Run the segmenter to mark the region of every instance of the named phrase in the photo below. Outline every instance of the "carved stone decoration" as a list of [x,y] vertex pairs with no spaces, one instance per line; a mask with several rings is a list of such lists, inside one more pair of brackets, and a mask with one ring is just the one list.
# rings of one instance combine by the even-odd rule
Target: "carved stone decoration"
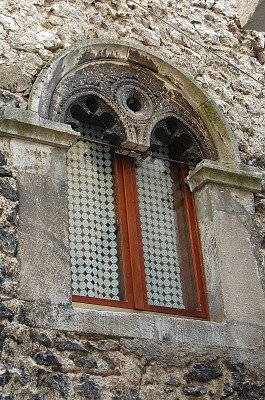
[[167,143],[171,145],[171,158],[197,162],[204,158],[216,159],[216,150],[210,139],[206,128],[200,117],[183,96],[179,90],[164,78],[145,68],[131,64],[120,64],[112,62],[99,61],[80,66],[64,76],[54,90],[51,101],[49,118],[57,121],[69,123],[76,130],[80,124],[96,125],[102,127],[102,140],[120,146],[121,150],[142,152],[149,151],[161,144]]
[[196,139],[182,122],[181,122],[174,117],[168,117],[158,122],[155,126],[153,130],[151,135],[150,148],[152,150],[165,144],[168,145],[169,153],[169,158],[183,161],[189,161],[195,164],[203,159],[203,153],[200,148],[199,144],[197,143]]
[[67,110],[64,118],[64,122],[70,124],[75,130],[84,125],[94,126],[101,130],[101,139],[115,145],[119,146],[125,138],[124,128],[115,114],[110,107],[109,107],[100,99],[94,95],[88,95],[86,96],[82,96],[71,103]]

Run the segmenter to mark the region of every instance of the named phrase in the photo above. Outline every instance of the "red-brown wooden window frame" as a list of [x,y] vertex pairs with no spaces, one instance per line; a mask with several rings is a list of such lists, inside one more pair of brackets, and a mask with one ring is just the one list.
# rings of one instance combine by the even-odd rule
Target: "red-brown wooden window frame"
[[[125,308],[151,312],[166,313],[184,316],[208,319],[208,310],[199,237],[195,209],[194,199],[188,187],[185,183],[185,178],[188,172],[188,168],[184,165],[178,165],[174,164],[173,171],[177,172],[174,179],[178,179],[178,184],[184,204],[182,219],[185,223],[189,238],[192,261],[192,270],[188,274],[193,276],[193,284],[197,306],[180,309],[161,306],[156,306],[148,304],[144,267],[144,262],[139,209],[136,180],[135,164],[133,158],[114,153],[113,158],[116,194],[116,205],[118,213],[119,231],[121,248],[123,285],[124,285],[124,296],[125,300],[114,300],[74,295],[72,297],[73,302],[78,302],[113,307]],[[186,284],[184,272],[182,283],[184,293]],[[191,288],[187,291],[191,292]]]

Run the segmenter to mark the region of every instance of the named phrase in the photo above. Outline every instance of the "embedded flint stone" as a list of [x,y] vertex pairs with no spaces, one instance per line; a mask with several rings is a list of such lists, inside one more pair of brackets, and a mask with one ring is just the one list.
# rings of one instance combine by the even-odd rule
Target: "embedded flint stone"
[[16,254],[18,243],[15,233],[16,232],[9,232],[5,229],[4,228],[3,224],[0,224],[0,246],[6,254],[14,256]]
[[56,346],[57,350],[62,351],[72,351],[83,352],[87,353],[88,351],[84,347],[77,343],[67,340],[65,341],[59,342]]
[[234,389],[226,384],[224,384],[223,392],[221,396],[221,399],[225,399],[229,397],[234,393]]
[[207,391],[204,386],[187,386],[183,388],[183,392],[186,396],[190,396],[199,397],[204,395],[208,392]]
[[0,177],[12,177],[12,172],[7,170],[6,168],[0,167]]
[[7,217],[7,221],[11,224],[17,226],[18,222],[18,207],[16,207],[12,209]]
[[17,193],[10,184],[9,182],[5,181],[1,181],[0,184],[0,195],[1,195],[7,199],[13,201],[17,201],[18,199],[18,195]]
[[73,361],[76,366],[81,367],[88,370],[97,368],[97,363],[94,357],[88,355],[86,356],[82,356],[77,353],[76,353],[69,355],[69,358]]
[[51,347],[52,345],[52,341],[46,334],[33,331],[30,332],[30,337],[33,342],[38,342],[38,343],[47,347]]
[[0,387],[2,387],[6,385],[9,381],[11,379],[11,375],[10,374],[7,370],[3,372],[0,372]]
[[175,379],[171,378],[166,381],[166,385],[173,386],[177,386],[175,387],[179,386],[179,384]]
[[6,161],[5,157],[1,151],[0,153],[0,166],[6,165]]
[[101,397],[101,389],[99,385],[91,379],[85,375],[82,375],[80,378],[80,391],[82,395],[89,399],[97,399]]
[[57,358],[50,352],[49,352],[45,354],[41,352],[35,351],[34,351],[30,353],[30,357],[39,365],[50,366],[55,366],[60,367],[61,365]]
[[3,304],[0,304],[0,319],[7,319],[11,322],[12,321],[14,316],[13,312],[9,309]]
[[206,382],[213,379],[223,376],[223,373],[218,366],[215,361],[210,361],[212,362],[199,363],[195,364],[192,369],[189,373],[185,374],[184,378],[185,378],[187,382],[197,381],[198,382]]
[[4,327],[2,326],[0,326],[0,351],[4,350],[3,349],[4,342],[5,338],[5,334],[3,332]]
[[3,266],[0,265],[0,284],[4,283],[7,277],[5,270],[3,267]]
[[40,371],[37,382],[37,387],[46,387],[50,389],[54,389],[59,391],[59,392],[63,398],[67,398],[69,393],[69,382],[68,377],[61,374],[50,374],[44,371]]

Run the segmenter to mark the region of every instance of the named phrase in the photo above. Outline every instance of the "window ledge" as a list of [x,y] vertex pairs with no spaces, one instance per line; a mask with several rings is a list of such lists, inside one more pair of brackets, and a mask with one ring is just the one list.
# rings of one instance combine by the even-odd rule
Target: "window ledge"
[[226,322],[226,324],[207,321],[197,320],[180,317],[157,314],[149,314],[145,312],[116,312],[109,310],[96,310],[80,308],[76,308],[71,305],[51,305],[35,303],[36,304],[26,303],[24,310],[24,314],[29,324],[43,328],[56,329],[64,331],[68,331],[98,335],[121,337],[131,339],[162,341],[172,345],[193,345],[206,347],[240,348],[244,349],[262,346],[264,335],[264,327],[260,325],[244,323],[237,321]]

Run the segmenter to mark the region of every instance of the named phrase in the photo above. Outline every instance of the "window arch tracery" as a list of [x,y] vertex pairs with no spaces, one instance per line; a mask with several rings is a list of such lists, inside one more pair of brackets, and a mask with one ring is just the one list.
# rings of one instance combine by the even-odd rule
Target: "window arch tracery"
[[[100,138],[120,155],[134,157],[140,154],[153,159],[153,152],[164,146],[169,144],[171,162],[175,164],[177,159],[193,164],[205,158],[226,163],[236,163],[237,157],[231,133],[222,116],[209,97],[198,88],[195,82],[182,71],[160,59],[145,49],[133,49],[122,43],[107,44],[97,41],[83,44],[60,56],[36,81],[29,103],[30,108],[38,112],[40,116],[54,121],[70,123],[76,130],[92,113],[99,124],[99,117],[103,114],[107,115],[107,124],[103,117],[102,132]],[[97,100],[99,106],[96,110],[89,100],[88,105],[93,108],[89,110],[85,100],[90,97]],[[79,114],[83,115],[80,120],[76,119]],[[197,302],[201,304],[201,299],[197,298]],[[194,280],[196,288],[199,283]],[[83,141],[88,140],[83,135]],[[200,251],[195,249],[193,253]]]
[[[184,166],[201,160],[204,156],[202,141],[193,135],[191,130],[177,117],[178,109],[174,103],[164,99],[162,106],[158,95],[161,83],[148,79],[153,85],[152,91],[134,77],[117,80],[104,77],[100,90],[94,79],[94,87],[85,84],[79,76],[74,79],[81,79],[82,87],[77,85],[75,92],[59,103],[60,120],[69,124],[82,135],[80,139],[68,152],[70,245],[73,285],[73,299],[77,301],[142,310],[206,317],[207,311],[198,234],[191,226],[196,224],[192,200],[184,181],[187,170]],[[109,85],[107,89],[104,84],[107,79]],[[126,74],[132,75],[131,68]]]
[[[91,40],[83,42],[60,54],[39,74],[33,86],[27,111],[19,110],[2,110],[1,117],[2,130],[16,151],[12,151],[13,164],[19,166],[18,173],[20,192],[20,226],[26,237],[31,238],[34,231],[34,240],[23,240],[20,244],[21,275],[20,290],[22,298],[29,300],[28,315],[35,324],[74,331],[89,332],[119,336],[161,339],[168,336],[176,343],[193,343],[194,337],[201,338],[202,328],[211,342],[220,345],[220,336],[225,335],[228,347],[235,336],[235,331],[215,322],[233,321],[256,324],[261,322],[263,299],[259,284],[250,238],[251,233],[242,222],[241,213],[231,207],[230,198],[247,205],[246,212],[248,216],[252,202],[251,193],[260,190],[261,174],[251,168],[241,164],[234,137],[221,112],[212,99],[197,85],[195,81],[177,66],[146,49],[120,42]],[[118,116],[126,134],[125,141],[121,142],[120,151],[128,153],[136,144],[135,152],[144,152],[150,145],[150,137],[155,125],[165,118],[174,117],[188,128],[199,142],[202,138],[203,156],[216,161],[204,160],[189,174],[187,181],[194,194],[198,216],[211,319],[216,323],[184,320],[161,317],[156,315],[103,312],[94,306],[87,312],[71,302],[70,281],[69,245],[66,235],[68,231],[65,152],[78,139],[78,134],[68,127],[55,121],[63,122],[66,109],[76,98],[92,93],[98,95]],[[173,109],[157,107],[152,119],[137,125],[140,129],[137,133],[129,118],[114,106],[112,95],[106,89],[112,85],[103,85],[104,75],[100,75],[100,65],[108,63],[117,66],[138,67],[165,84],[165,97],[175,102]],[[70,76],[87,68],[86,79],[95,77],[93,86],[80,85],[72,88],[68,85]],[[232,243],[228,229],[231,219],[240,233]],[[21,165],[21,152],[33,155],[29,165]],[[246,250],[235,259],[233,249],[235,243]],[[33,203],[38,196],[39,202],[38,207],[28,207],[29,201]],[[41,298],[41,308],[32,307],[32,300],[38,303]],[[238,287],[245,287],[245,291],[236,291],[235,281]],[[150,89],[147,80],[143,88]],[[89,68],[94,65],[94,76]],[[252,287],[257,287],[254,298]],[[237,334],[241,334],[240,325]]]

